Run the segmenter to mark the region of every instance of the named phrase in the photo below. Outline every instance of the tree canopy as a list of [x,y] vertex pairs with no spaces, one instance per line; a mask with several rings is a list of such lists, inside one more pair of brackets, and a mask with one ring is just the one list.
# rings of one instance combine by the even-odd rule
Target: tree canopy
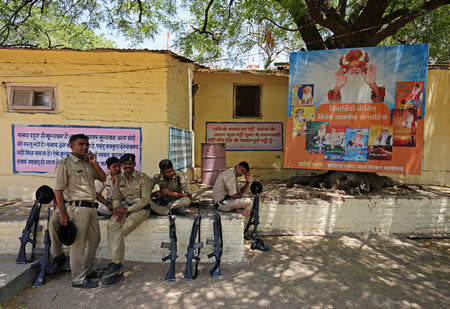
[[64,45],[77,48],[88,48],[97,44],[108,44],[103,38],[94,34],[93,30],[106,26],[110,30],[123,34],[133,45],[154,37],[163,26],[176,34],[176,49],[184,55],[200,62],[226,57],[233,62],[239,61],[241,54],[254,50],[255,46],[264,54],[267,66],[281,53],[299,49],[312,50],[405,43],[432,43],[430,57],[437,60],[449,61],[448,26],[449,0],[230,0],[165,0],[20,0],[8,1],[0,0],[0,45],[27,45],[49,47]]

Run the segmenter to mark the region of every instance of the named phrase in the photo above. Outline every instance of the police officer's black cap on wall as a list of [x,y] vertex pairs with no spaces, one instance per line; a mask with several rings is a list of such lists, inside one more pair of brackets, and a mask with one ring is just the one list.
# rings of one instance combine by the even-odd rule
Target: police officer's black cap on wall
[[129,161],[133,161],[134,163],[135,159],[135,154],[130,153],[126,153],[122,155],[119,161],[121,163],[122,163]]
[[44,186],[39,187],[36,192],[35,194],[36,200],[43,204],[47,204],[51,202],[54,198],[55,197],[54,192],[52,188],[46,185],[42,185]]
[[76,238],[77,232],[77,231],[76,227],[74,223],[70,221],[68,221],[68,225],[66,226],[60,226],[60,228],[58,232],[58,238],[63,245],[69,246],[73,244]]
[[257,181],[256,181],[252,182],[252,183],[250,187],[251,191],[254,195],[259,194],[261,193],[263,188],[261,183]]

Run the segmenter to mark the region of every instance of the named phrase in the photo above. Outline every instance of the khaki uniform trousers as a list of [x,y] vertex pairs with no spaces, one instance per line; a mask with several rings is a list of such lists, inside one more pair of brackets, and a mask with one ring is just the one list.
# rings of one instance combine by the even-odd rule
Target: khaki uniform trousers
[[[191,200],[189,197],[182,197],[172,201],[172,208],[173,210],[178,209],[182,207],[187,208],[190,206]],[[161,215],[168,215],[169,213],[169,205],[165,206],[162,206],[152,201],[150,203],[150,208],[158,214]]]
[[95,260],[95,256],[100,240],[100,231],[97,213],[97,209],[93,208],[74,206],[67,206],[68,213],[71,220],[75,225],[77,229],[77,234],[75,242],[70,247],[70,265],[73,284],[81,284],[88,274],[92,273]]
[[219,204],[218,210],[221,211],[232,211],[236,209],[245,209],[249,208],[252,204],[252,200],[250,198],[246,197],[244,198],[232,199],[228,199]]
[[108,255],[109,260],[119,260],[122,264],[124,260],[125,250],[125,245],[124,238],[137,228],[141,223],[147,219],[149,214],[149,210],[145,209],[141,209],[137,211],[130,213],[123,223],[119,223],[114,220],[114,216],[108,221],[107,226]]
[[49,222],[49,234],[51,242],[50,253],[52,258],[55,258],[63,254],[63,250],[61,242],[60,242],[58,237],[58,233],[60,226],[60,221],[59,223],[60,216],[60,212],[58,208],[57,208],[55,209],[54,209],[51,215]]

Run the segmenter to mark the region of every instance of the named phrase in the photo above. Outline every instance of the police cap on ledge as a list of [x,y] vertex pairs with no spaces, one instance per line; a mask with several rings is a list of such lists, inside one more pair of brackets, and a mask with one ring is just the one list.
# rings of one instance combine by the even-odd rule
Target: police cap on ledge
[[126,153],[122,155],[119,161],[119,163],[123,163],[129,161],[133,161],[134,163],[135,159],[135,154],[130,153]]

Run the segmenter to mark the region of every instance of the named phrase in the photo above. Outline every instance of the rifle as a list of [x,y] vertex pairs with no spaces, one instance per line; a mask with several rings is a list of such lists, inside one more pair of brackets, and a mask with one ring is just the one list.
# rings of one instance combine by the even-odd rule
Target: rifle
[[[38,188],[35,195],[35,201],[32,208],[21,237],[19,237],[21,244],[16,262],[16,263],[21,264],[26,264],[28,261],[26,257],[26,253],[25,249],[28,242],[32,243],[31,262],[34,258],[34,254],[36,243],[36,234],[38,229],[39,219],[40,212],[42,204],[47,204],[51,202],[54,198],[54,193],[52,189],[48,186],[45,185]],[[30,237],[31,233],[34,234],[32,238]]]
[[51,240],[49,234],[49,230],[50,210],[50,206],[48,209],[47,226],[47,228],[45,232],[44,241],[44,245],[43,254],[39,262],[38,262],[34,265],[32,265],[36,267],[39,266],[41,267],[40,272],[36,280],[33,284],[32,287],[42,286],[44,284],[44,280],[47,268],[49,264]]
[[[186,268],[184,279],[187,280],[193,280],[197,277],[198,273],[198,264],[200,259],[199,254],[200,256],[200,251],[204,244],[201,242],[200,231],[201,220],[200,207],[198,207],[198,213],[194,219],[194,220],[190,236],[190,239],[186,255],[185,255],[187,259]],[[192,271],[192,266],[191,264],[193,259],[196,261],[194,274]],[[193,254],[195,249],[197,249],[197,255]],[[197,234],[198,236],[198,240],[196,243]]]
[[172,215],[172,206],[170,202],[169,215],[169,234],[170,242],[162,242],[161,244],[161,248],[167,248],[171,251],[170,252],[167,256],[162,258],[163,263],[164,262],[170,259],[171,264],[166,276],[165,281],[175,281],[175,262],[178,256],[177,253],[177,239],[176,232],[175,219]]
[[[259,224],[259,195],[262,191],[262,184],[258,182],[253,182],[251,186],[251,191],[255,196],[254,201],[250,215],[249,220],[244,231],[244,238],[247,240],[251,239],[251,249],[253,250],[257,249],[263,251],[269,251],[270,247],[264,244],[263,240],[257,236],[257,228]],[[250,236],[246,235],[251,225],[253,225],[253,229]]]
[[221,277],[221,270],[220,266],[221,258],[223,251],[223,240],[221,220],[220,214],[217,212],[215,206],[214,209],[214,224],[213,222],[214,239],[207,239],[206,243],[209,245],[213,245],[214,251],[206,256],[209,258],[215,256],[215,264],[210,271],[212,277]]

